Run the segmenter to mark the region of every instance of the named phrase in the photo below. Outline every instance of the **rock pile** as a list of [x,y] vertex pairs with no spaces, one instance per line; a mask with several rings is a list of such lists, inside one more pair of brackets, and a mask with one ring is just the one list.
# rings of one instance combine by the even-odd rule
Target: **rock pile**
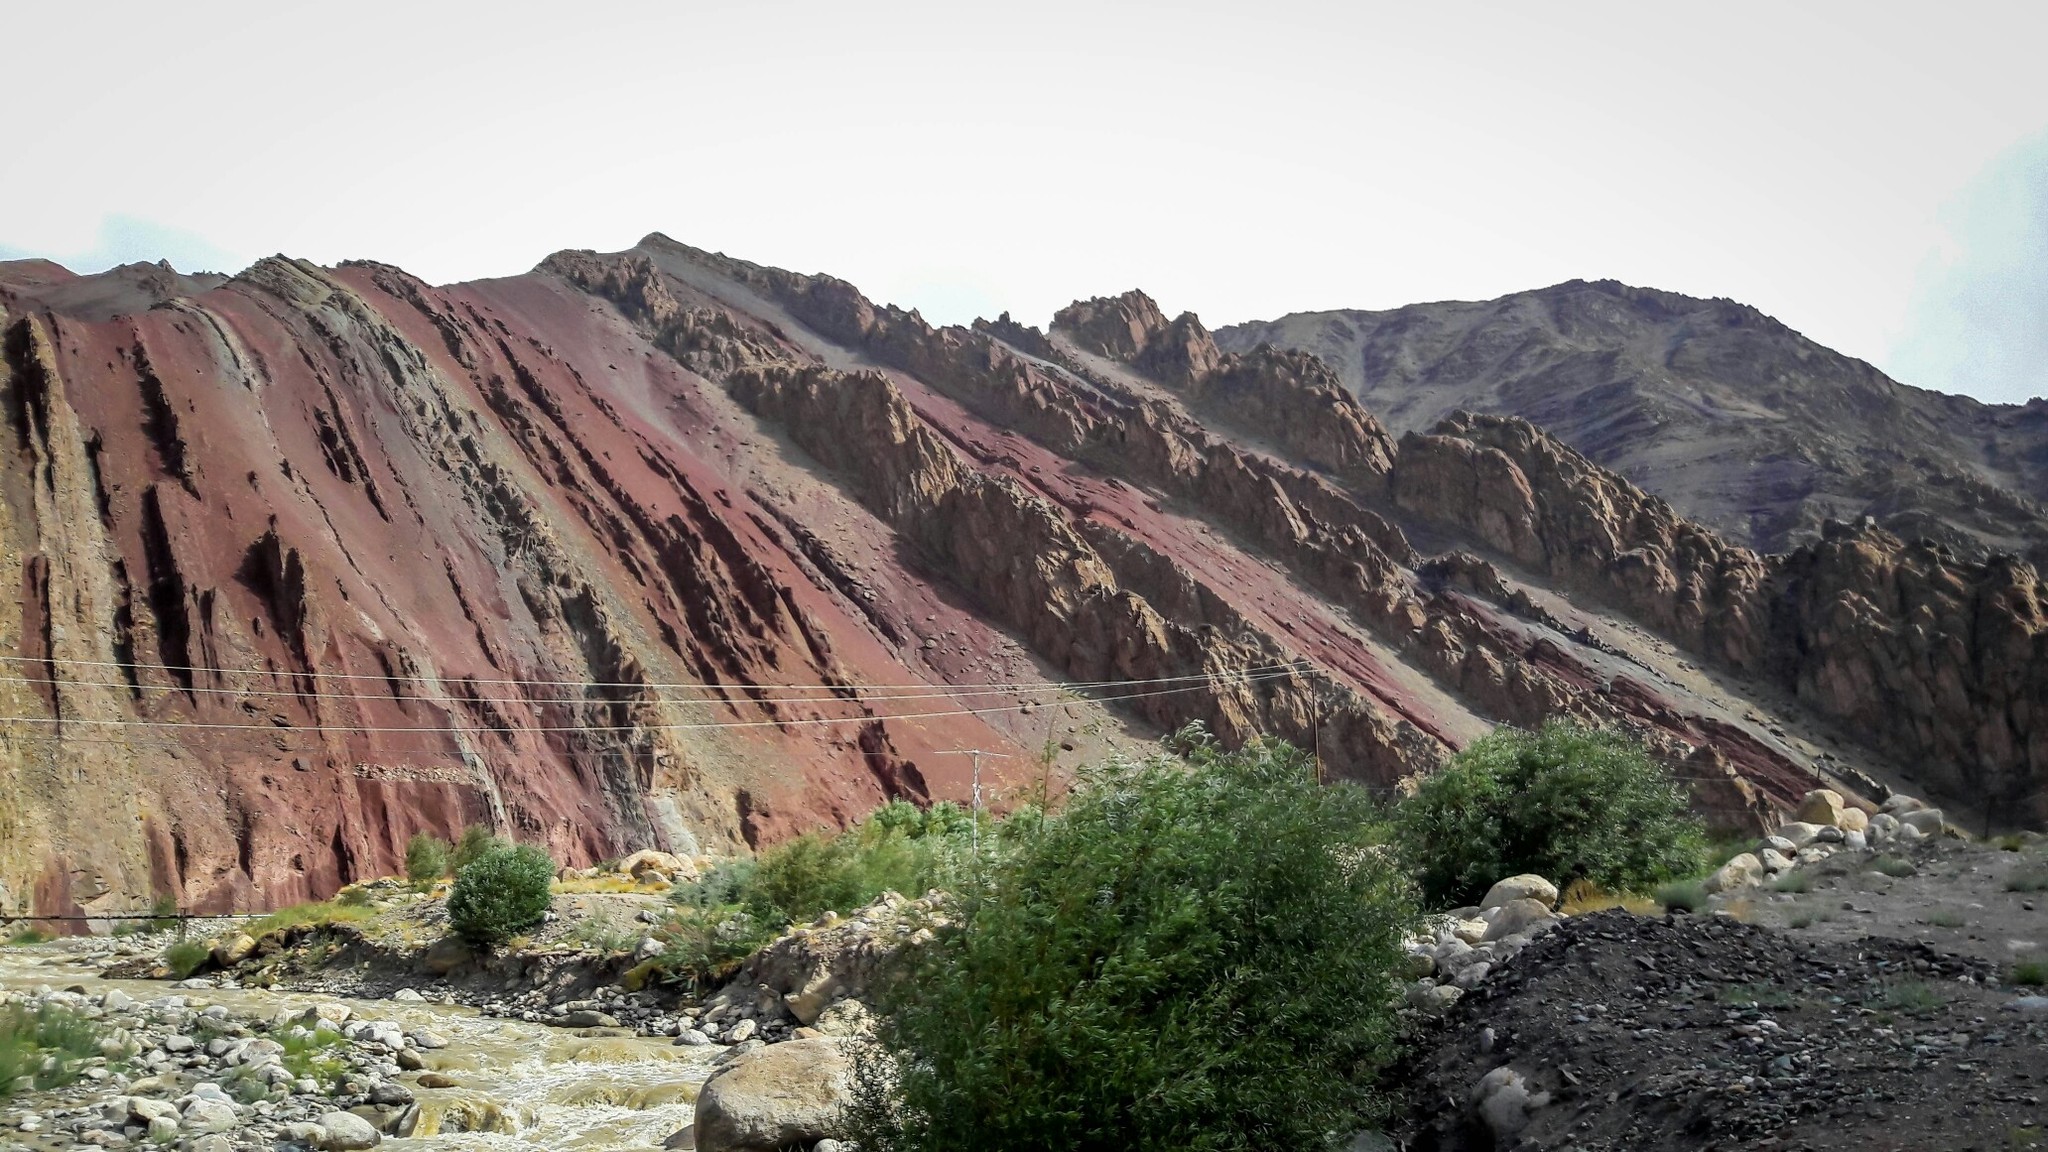
[[1416,978],[1404,994],[1408,1007],[1425,1012],[1443,1011],[1487,978],[1497,965],[1505,962],[1559,922],[1555,909],[1560,895],[1555,885],[1539,875],[1517,875],[1495,883],[1478,906],[1457,909],[1433,920],[1424,932],[1406,941],[1410,974]]
[[1907,795],[1894,793],[1874,815],[1849,805],[1841,794],[1828,788],[1807,792],[1791,821],[1781,824],[1775,832],[1759,840],[1752,850],[1733,857],[1704,882],[1708,894],[1722,894],[1753,886],[1798,866],[1822,861],[1839,851],[1902,848],[1941,834],[1945,826],[1943,812]]
[[226,1008],[175,994],[140,1002],[117,988],[92,997],[76,991],[42,989],[32,994],[9,993],[3,1003],[31,1013],[55,1013],[73,1018],[97,1037],[98,1056],[61,1058],[75,1083],[28,1097],[5,1120],[17,1132],[61,1135],[82,1147],[117,1148],[148,1145],[200,1152],[293,1147],[339,1152],[372,1148],[387,1135],[407,1135],[419,1115],[410,1089],[396,1079],[404,1068],[419,1067],[418,1051],[446,1046],[447,1040],[427,1030],[410,1030],[390,1021],[356,1019],[346,1005],[319,1003],[261,1020],[235,1016]]

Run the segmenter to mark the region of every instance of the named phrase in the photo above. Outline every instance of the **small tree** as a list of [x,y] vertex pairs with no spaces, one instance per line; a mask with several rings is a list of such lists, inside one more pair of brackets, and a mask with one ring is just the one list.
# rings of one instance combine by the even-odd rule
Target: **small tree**
[[529,844],[511,847],[500,845],[459,869],[446,905],[454,933],[473,944],[491,948],[540,923],[548,909],[555,864],[547,854]]
[[419,832],[409,840],[406,853],[406,868],[408,879],[417,884],[428,884],[448,874],[451,860],[451,846],[444,840],[425,832]]
[[1582,878],[1615,892],[1646,891],[1659,883],[1693,874],[1707,864],[1701,824],[1688,813],[1686,794],[1638,743],[1619,734],[1555,719],[1535,733],[1504,727],[1473,743],[1423,782],[1397,811],[1398,840],[1433,906],[1446,907],[1476,903],[1493,883],[1512,874],[1537,873],[1563,887]]
[[492,851],[509,846],[507,842],[492,834],[487,827],[480,825],[470,825],[465,828],[453,849],[450,864],[451,869],[457,872]]
[[1371,1076],[1392,1054],[1394,983],[1400,936],[1413,919],[1409,885],[1377,840],[1375,809],[1362,789],[1317,786],[1312,762],[1285,744],[1262,742],[1225,754],[1194,729],[1171,745],[1182,755],[1113,764],[1086,777],[1065,812],[1004,843],[980,882],[963,884],[956,920],[886,983],[876,1041],[858,1057],[855,1120],[861,1148],[874,1152],[957,1150],[1327,1148],[1359,1128],[1376,1109]]

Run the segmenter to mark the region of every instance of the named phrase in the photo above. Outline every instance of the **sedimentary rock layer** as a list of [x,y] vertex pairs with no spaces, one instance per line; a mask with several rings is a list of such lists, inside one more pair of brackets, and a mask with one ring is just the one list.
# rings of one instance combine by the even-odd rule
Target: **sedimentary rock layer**
[[436,288],[387,266],[266,260],[227,280],[136,266],[82,279],[40,262],[0,265],[7,449],[0,474],[0,621],[0,906],[108,912],[167,895],[198,909],[303,899],[396,865],[409,835],[485,821],[576,864],[636,847],[731,849],[853,819],[887,796],[966,798],[974,748],[997,804],[1052,787],[1077,763],[1197,720],[1229,743],[1270,731],[1315,750],[1326,775],[1390,792],[1495,724],[1568,716],[1626,726],[1653,743],[1719,822],[1751,824],[1825,775],[1857,789],[1909,774],[1957,799],[2036,804],[2038,581],[2021,563],[1974,564],[1860,529],[1778,558],[1732,546],[1526,424],[1463,417],[1398,443],[1321,362],[1297,351],[1225,352],[1192,315],[1169,319],[1143,294],[1075,303],[1044,333],[1009,320],[939,328],[832,279],[761,267],[652,236],[627,253],[561,252],[525,276]]

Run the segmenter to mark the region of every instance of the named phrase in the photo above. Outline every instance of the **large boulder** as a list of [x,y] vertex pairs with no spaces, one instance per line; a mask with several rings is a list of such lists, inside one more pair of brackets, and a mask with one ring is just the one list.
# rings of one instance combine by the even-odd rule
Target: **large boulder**
[[652,872],[658,872],[669,880],[679,882],[694,882],[697,878],[696,869],[691,862],[670,853],[646,848],[621,859],[615,871],[640,879]]
[[1838,826],[1845,807],[1843,795],[1831,789],[1815,789],[1806,793],[1797,809],[1794,817],[1796,821],[1827,826]]
[[786,1011],[801,1024],[812,1025],[834,1001],[865,996],[875,977],[901,948],[926,938],[947,921],[936,897],[909,900],[891,891],[845,919],[829,913],[815,924],[797,927],[751,956],[722,991],[709,1002],[714,1005],[759,994],[781,1003],[764,1007],[763,1011]]
[[1517,898],[1499,906],[1488,913],[1492,917],[1484,939],[1489,942],[1523,932],[1534,926],[1546,925],[1554,918],[1548,905],[1537,899]]
[[1935,836],[1941,832],[1944,821],[1942,809],[1923,807],[1906,812],[1898,817],[1902,826],[1914,828],[1924,836]]
[[1846,833],[1866,831],[1870,819],[1869,815],[1860,809],[1850,807],[1844,809],[1836,822],[1836,826]]
[[256,949],[257,941],[246,933],[236,933],[217,942],[212,950],[212,958],[217,965],[224,968],[231,967],[248,958]]
[[1708,893],[1714,894],[1756,885],[1761,882],[1764,874],[1763,863],[1759,857],[1750,853],[1743,853],[1734,857],[1706,879],[1704,886]]
[[847,1137],[846,1110],[850,1097],[851,1063],[844,1039],[824,1038],[792,1040],[764,1047],[733,1059],[703,1085],[695,1104],[694,1138],[697,1152],[769,1152],[793,1146],[810,1146],[823,1139]]
[[1498,881],[1491,887],[1480,905],[1482,911],[1496,908],[1518,899],[1531,899],[1539,901],[1547,908],[1555,908],[1559,894],[1555,885],[1545,878],[1534,874],[1521,874]]
[[1792,821],[1780,826],[1774,835],[1791,843],[1796,848],[1803,848],[1820,838],[1824,829],[1834,828],[1834,824],[1823,824],[1800,821]]

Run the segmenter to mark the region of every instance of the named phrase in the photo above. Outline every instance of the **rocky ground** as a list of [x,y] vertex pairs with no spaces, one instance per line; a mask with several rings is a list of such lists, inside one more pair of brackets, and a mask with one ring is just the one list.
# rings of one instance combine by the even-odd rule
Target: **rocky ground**
[[201,1152],[293,1145],[334,1151],[374,1147],[385,1133],[410,1136],[419,1122],[414,1090],[399,1079],[402,1072],[423,1069],[423,1052],[447,1047],[449,1040],[428,1029],[407,1029],[394,1022],[361,1019],[341,1004],[321,1004],[259,1020],[178,993],[141,1001],[115,988],[89,996],[81,989],[8,994],[4,1010],[79,1022],[96,1036],[93,1054],[64,1061],[71,1083],[31,1091],[6,1113],[0,1145],[32,1148],[162,1146]]
[[2048,1042],[2048,914],[2036,894],[2048,885],[2048,844],[2035,837],[1975,844],[1924,818],[1931,835],[1893,819],[1822,841],[1820,829],[1867,823],[1857,812],[1839,809],[1836,825],[1794,820],[1716,872],[1699,910],[1644,914],[1618,909],[1561,917],[1543,907],[1556,896],[1539,877],[1505,880],[1479,909],[1462,910],[1411,945],[1416,967],[1410,1054],[1395,1076],[1399,1101],[1393,1135],[1411,1152],[1664,1149],[2021,1149],[2047,1146]]
[[[1386,1133],[1365,1146],[1420,1152],[1491,1149],[1982,1149],[2048,1147],[2046,1039],[2048,841],[1972,842],[1903,797],[1875,816],[1816,792],[1791,820],[1695,888],[1692,913],[1635,902],[1632,912],[1531,876],[1506,878],[1477,906],[1439,917],[1411,941],[1405,1009],[1410,1052],[1389,1080],[1398,1107]],[[868,982],[892,951],[944,924],[943,901],[889,896],[854,914],[798,927],[757,953],[711,995],[644,980],[670,905],[662,883],[584,875],[559,885],[549,923],[489,958],[449,947],[441,898],[390,882],[367,885],[368,917],[219,942],[220,966],[150,997],[84,985],[11,992],[24,1010],[69,1013],[91,1022],[94,1048],[65,1059],[68,1085],[30,1090],[0,1114],[0,1147],[165,1146],[184,1152],[365,1147],[383,1138],[467,1130],[530,1131],[532,1115],[518,1099],[463,1103],[449,1120],[447,1040],[408,1009],[465,1004],[533,1046],[553,1036],[672,1054],[695,1111],[670,1145],[722,1150],[793,1146],[830,1149],[846,1070],[845,1038],[865,1029]],[[49,961],[131,975],[154,967],[165,937],[40,944]],[[267,1015],[234,996],[275,996]]]

